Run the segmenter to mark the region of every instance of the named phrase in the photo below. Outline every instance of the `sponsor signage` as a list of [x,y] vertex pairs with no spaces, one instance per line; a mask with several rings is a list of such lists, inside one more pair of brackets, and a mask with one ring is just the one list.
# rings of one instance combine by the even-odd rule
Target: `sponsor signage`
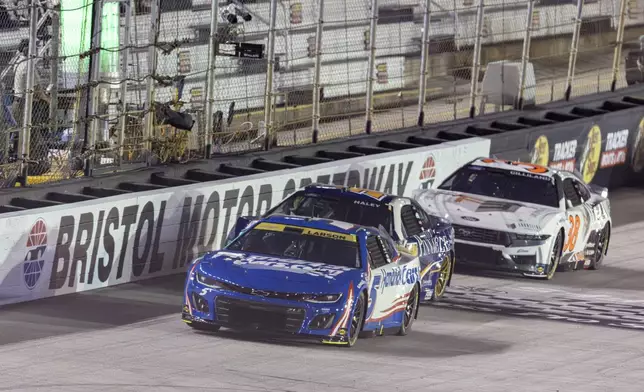
[[439,183],[460,166],[477,157],[489,155],[490,139],[469,139],[440,145],[344,160],[336,162],[233,179],[145,192],[3,215],[0,231],[0,305],[99,288],[179,272],[193,260],[207,251],[220,249],[239,216],[260,215],[300,188],[314,182],[365,188],[392,194],[410,196],[413,190]]
[[[529,153],[516,158],[522,160],[527,159],[532,163],[568,171],[578,171],[585,182],[608,187],[621,186],[628,175],[629,170],[636,168],[635,161],[641,161],[639,153],[642,149],[639,136],[641,132],[641,117],[619,116],[601,116],[596,121],[575,126],[545,128],[543,131],[532,132],[529,145]],[[493,139],[492,144],[493,152],[495,143]],[[504,156],[513,160],[515,157]]]

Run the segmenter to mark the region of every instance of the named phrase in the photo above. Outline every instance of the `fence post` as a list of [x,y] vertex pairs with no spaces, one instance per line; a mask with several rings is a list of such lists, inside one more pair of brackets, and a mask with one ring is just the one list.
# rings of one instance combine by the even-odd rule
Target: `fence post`
[[121,78],[122,82],[120,88],[122,111],[122,120],[120,126],[118,137],[118,167],[122,166],[124,151],[125,136],[127,125],[127,106],[128,72],[129,59],[131,42],[131,35],[130,26],[132,22],[132,0],[123,1],[125,17],[125,24],[122,32],[123,34],[121,39],[122,47]]
[[157,69],[158,54],[156,46],[159,27],[159,10],[160,0],[151,0],[150,5],[150,10],[151,26],[149,31],[148,66],[148,77],[146,87],[146,102],[144,106],[144,133],[143,131],[146,161],[149,165],[151,154],[151,139],[153,135],[153,131],[155,118],[154,108],[155,92],[155,80]]
[[25,89],[23,118],[22,125],[22,129],[20,133],[19,154],[21,161],[21,171],[20,182],[23,187],[28,185],[31,126],[32,126],[32,109],[35,80],[37,50],[38,11],[38,0],[32,0],[30,4],[29,42],[28,49],[29,54],[27,66],[26,85]]
[[[60,55],[59,56],[60,44],[60,17],[61,7],[60,2],[55,2],[54,6],[51,13],[52,25],[52,37],[50,49],[51,56],[50,61],[50,70],[51,68],[50,80],[51,90],[50,95],[49,116],[51,123],[51,131],[54,132],[58,130],[58,78]],[[71,143],[74,143],[73,138]]]
[[269,150],[272,144],[275,144],[277,140],[277,136],[271,120],[271,114],[273,103],[273,76],[275,64],[275,43],[277,7],[278,0],[271,0],[270,7],[270,15],[268,41],[267,66],[264,100],[264,120],[267,130],[264,142],[264,149]]
[[206,110],[205,133],[204,137],[205,145],[205,157],[210,158],[212,150],[212,142],[211,135],[213,131],[213,117],[215,101],[215,89],[216,59],[218,43],[217,41],[218,29],[219,5],[219,0],[211,0],[211,15],[210,28],[209,51],[206,90]]
[[319,10],[318,21],[316,29],[315,54],[315,60],[313,94],[313,117],[312,142],[317,144],[319,136],[319,125],[321,116],[320,113],[320,102],[321,98],[320,93],[321,64],[322,56],[322,41],[324,18],[324,4],[325,0],[319,0]]
[[418,102],[418,116],[417,125],[421,128],[424,124],[424,108],[426,101],[427,71],[427,67],[429,52],[429,41],[430,33],[429,35],[430,23],[430,10],[431,0],[426,0],[425,3],[422,40],[421,45],[420,82]]
[[567,76],[565,95],[565,99],[567,102],[570,98],[572,90],[572,84],[574,80],[574,77],[577,59],[581,25],[582,21],[582,17],[583,7],[584,0],[577,0],[577,9],[574,29],[571,44]]
[[617,78],[619,74],[619,70],[621,61],[620,61],[622,50],[623,45],[625,24],[626,6],[628,0],[621,0],[620,5],[620,12],[617,30],[617,35],[613,61],[611,91],[614,92],[616,88]]
[[97,126],[100,121],[96,118],[100,91],[100,55],[103,6],[103,0],[94,0],[93,4],[92,17],[93,18],[91,35],[91,52],[89,66],[89,75],[88,79],[89,85],[88,103],[86,119],[90,123],[86,125],[86,133],[88,142],[88,146],[90,153],[85,166],[85,176],[92,176],[95,160],[96,140],[98,131]]
[[376,31],[379,13],[378,12],[378,0],[371,0],[371,15],[369,40],[370,50],[368,64],[368,75],[366,97],[366,119],[365,132],[370,135],[372,131],[373,105],[373,87],[375,79],[374,76],[375,68],[376,42]]
[[531,34],[532,32],[533,18],[534,0],[528,0],[527,17],[527,22],[526,26],[524,39],[523,44],[523,49],[521,61],[520,78],[520,84],[518,100],[517,107],[520,111],[523,107],[523,103],[525,86],[527,64],[529,60],[530,54]]
[[473,56],[473,60],[471,74],[470,108],[469,113],[469,118],[474,118],[476,114],[476,99],[479,83],[480,65],[482,38],[482,34],[484,15],[484,0],[479,0],[477,8],[476,32]]

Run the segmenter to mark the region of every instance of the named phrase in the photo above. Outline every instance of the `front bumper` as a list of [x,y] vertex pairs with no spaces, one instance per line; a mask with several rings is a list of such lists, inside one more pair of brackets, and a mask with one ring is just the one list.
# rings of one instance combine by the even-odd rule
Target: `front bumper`
[[455,250],[457,265],[467,266],[479,269],[492,270],[502,272],[518,274],[525,276],[543,277],[547,275],[549,270],[549,254],[545,245],[528,247],[508,247],[457,240],[455,246]]
[[200,287],[200,284],[191,281],[185,292],[184,305],[182,313],[182,318],[185,322],[219,326],[236,330],[268,335],[285,336],[292,338],[314,340],[329,344],[348,344],[348,312],[346,299],[340,299],[339,303],[329,304],[306,303],[298,301],[270,299],[254,295],[250,295],[218,289]]

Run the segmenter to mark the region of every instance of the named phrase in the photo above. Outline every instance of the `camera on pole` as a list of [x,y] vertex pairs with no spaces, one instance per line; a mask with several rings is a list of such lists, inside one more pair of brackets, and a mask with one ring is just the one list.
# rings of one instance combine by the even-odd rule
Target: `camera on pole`
[[238,5],[231,1],[227,6],[221,9],[220,14],[222,18],[226,21],[231,24],[237,24],[240,17],[244,22],[248,22],[252,20],[252,16],[242,7]]

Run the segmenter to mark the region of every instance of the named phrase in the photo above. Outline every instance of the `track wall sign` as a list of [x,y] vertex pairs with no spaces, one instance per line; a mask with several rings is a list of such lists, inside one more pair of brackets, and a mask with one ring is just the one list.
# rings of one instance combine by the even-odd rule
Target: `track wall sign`
[[[361,187],[401,195],[410,195],[413,190],[438,184],[460,166],[477,157],[489,155],[490,139],[475,138],[440,145],[344,160],[336,162],[250,176],[241,178],[105,198],[97,200],[2,215],[0,226],[0,305],[88,290],[179,272],[192,260],[207,251],[219,249],[238,216],[263,213],[277,203],[303,186],[315,182]],[[432,163],[429,174],[427,161]]]
[[500,138],[492,137],[491,154],[504,159],[516,159],[563,170],[578,171],[585,182],[612,188],[623,186],[635,174],[644,175],[644,125],[644,118],[640,116],[628,116],[618,113],[605,114],[607,115],[596,116],[589,120],[550,126],[526,131],[528,142],[525,150],[515,149],[510,154],[502,150],[508,150],[507,143]]

